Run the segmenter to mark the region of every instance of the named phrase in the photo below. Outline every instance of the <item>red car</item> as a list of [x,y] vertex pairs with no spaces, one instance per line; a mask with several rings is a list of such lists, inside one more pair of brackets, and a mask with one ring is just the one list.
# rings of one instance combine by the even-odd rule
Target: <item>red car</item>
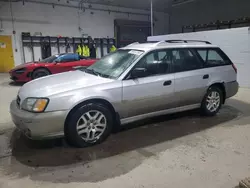
[[22,64],[17,66],[9,72],[10,76],[11,79],[16,82],[27,82],[34,79],[52,74],[54,74],[73,70],[75,69],[87,67],[93,64],[98,60],[96,59],[89,59],[80,55],[72,53],[66,53],[62,54],[54,55],[38,62],[31,62]]

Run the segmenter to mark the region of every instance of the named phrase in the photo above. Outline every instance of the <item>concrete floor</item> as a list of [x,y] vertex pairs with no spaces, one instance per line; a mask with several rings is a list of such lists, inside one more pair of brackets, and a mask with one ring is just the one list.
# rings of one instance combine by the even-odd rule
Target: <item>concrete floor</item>
[[62,139],[44,142],[30,142],[13,129],[13,125],[8,114],[8,106],[11,100],[16,96],[19,86],[10,86],[7,75],[0,75],[0,115],[0,126],[2,131],[0,135],[0,188],[41,187],[52,188],[80,188],[117,187],[121,188],[125,187],[148,188],[155,187],[159,188],[174,187],[230,188],[237,186],[240,179],[250,176],[250,149],[249,145],[250,135],[250,89],[241,89],[235,97],[227,101],[218,115],[210,118],[200,117],[196,111],[187,112],[173,115],[160,117],[130,125],[124,130],[116,134],[111,135],[107,141],[95,147],[80,149],[70,148]]

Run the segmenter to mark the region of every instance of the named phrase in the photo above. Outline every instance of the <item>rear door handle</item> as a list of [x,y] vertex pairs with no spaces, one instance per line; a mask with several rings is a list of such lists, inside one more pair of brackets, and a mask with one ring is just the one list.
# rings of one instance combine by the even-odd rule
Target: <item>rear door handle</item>
[[203,76],[203,79],[208,79],[209,77],[209,75],[207,74]]
[[167,86],[172,84],[172,81],[170,80],[166,81],[163,83],[163,86]]

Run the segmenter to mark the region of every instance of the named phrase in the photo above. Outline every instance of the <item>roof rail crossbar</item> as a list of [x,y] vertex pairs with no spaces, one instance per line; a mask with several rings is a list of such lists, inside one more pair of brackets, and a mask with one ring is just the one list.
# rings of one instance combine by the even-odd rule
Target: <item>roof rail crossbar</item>
[[212,44],[208,41],[198,40],[182,40],[176,39],[178,40],[166,40],[165,42],[171,43],[182,42],[186,43],[191,42],[202,42],[208,44]]

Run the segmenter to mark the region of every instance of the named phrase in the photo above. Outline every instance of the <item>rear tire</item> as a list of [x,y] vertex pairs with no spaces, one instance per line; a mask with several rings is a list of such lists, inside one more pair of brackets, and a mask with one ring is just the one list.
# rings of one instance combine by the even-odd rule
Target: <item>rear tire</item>
[[201,104],[201,111],[202,115],[209,116],[213,116],[217,114],[220,109],[223,102],[223,95],[221,89],[215,86],[211,86],[207,91],[206,95],[205,95]]
[[31,76],[32,78],[32,80],[46,76],[50,75],[50,73],[47,69],[43,68],[38,68],[40,69],[37,69],[33,72]]
[[65,135],[68,142],[74,146],[84,148],[82,147],[87,147],[98,144],[104,141],[111,133],[113,125],[113,120],[112,113],[103,105],[101,104],[91,103],[82,106],[76,110],[73,114],[71,114],[68,120],[65,125]]

